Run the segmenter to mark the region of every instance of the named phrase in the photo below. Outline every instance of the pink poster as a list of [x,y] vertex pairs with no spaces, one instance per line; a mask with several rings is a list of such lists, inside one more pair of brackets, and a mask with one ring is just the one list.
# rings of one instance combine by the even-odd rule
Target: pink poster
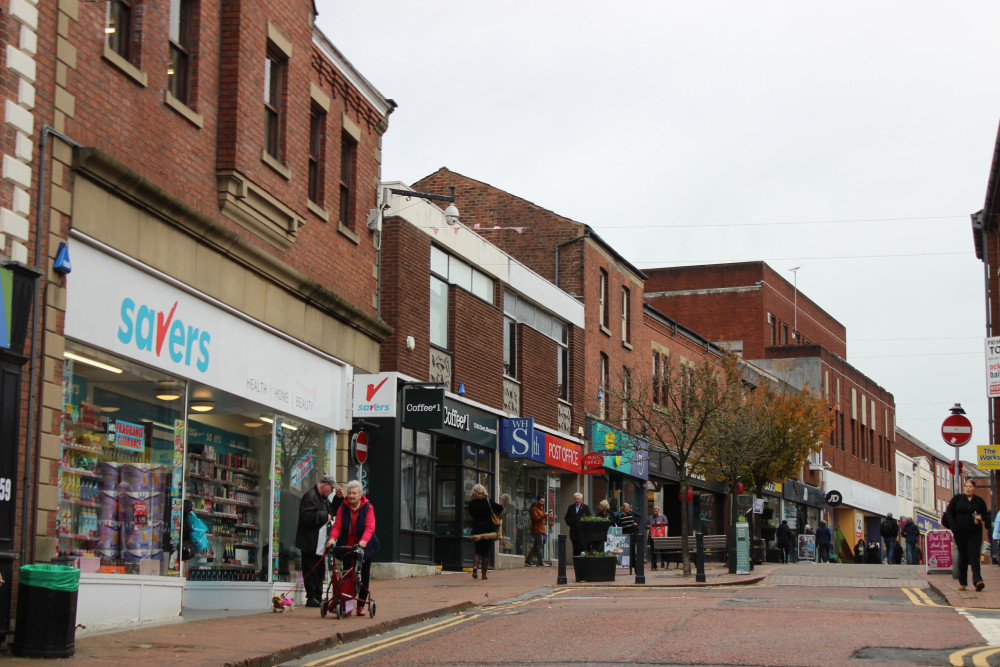
[[936,569],[951,569],[952,565],[952,533],[947,530],[931,530],[926,533],[926,566],[927,570]]

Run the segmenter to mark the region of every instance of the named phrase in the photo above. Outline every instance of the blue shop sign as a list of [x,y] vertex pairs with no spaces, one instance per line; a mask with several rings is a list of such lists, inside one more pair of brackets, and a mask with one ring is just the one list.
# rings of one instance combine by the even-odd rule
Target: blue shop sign
[[544,434],[534,430],[533,418],[513,418],[502,420],[502,428],[501,451],[507,454],[511,458],[526,458],[541,463],[545,463],[545,451]]

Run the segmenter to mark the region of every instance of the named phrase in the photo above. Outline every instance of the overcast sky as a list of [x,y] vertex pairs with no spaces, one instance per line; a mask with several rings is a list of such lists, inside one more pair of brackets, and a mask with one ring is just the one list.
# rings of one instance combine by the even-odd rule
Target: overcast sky
[[792,279],[789,269],[798,265],[798,288],[847,327],[848,361],[895,396],[898,426],[946,454],[939,428],[951,405],[960,401],[975,425],[972,445],[963,448],[963,458],[975,459],[974,444],[988,444],[983,339],[986,331],[983,264],[975,258],[969,215],[982,209],[999,119],[1000,1],[687,2],[504,1],[320,0],[318,26],[382,94],[398,102],[383,143],[383,179],[412,183],[443,165],[590,226],[638,268],[760,260]]

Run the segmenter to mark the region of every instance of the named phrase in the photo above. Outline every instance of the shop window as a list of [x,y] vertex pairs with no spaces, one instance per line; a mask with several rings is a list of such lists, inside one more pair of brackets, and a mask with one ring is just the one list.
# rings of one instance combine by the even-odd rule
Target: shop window
[[[270,479],[272,472],[271,443],[276,421],[272,412],[257,404],[198,384],[190,386],[187,442],[185,499],[187,507],[208,529],[209,548],[197,552],[187,562],[187,577],[194,581],[269,581],[270,555],[261,547],[271,543],[266,529],[270,522]],[[325,461],[316,461],[313,469],[321,469]]]
[[89,572],[153,575],[178,575],[180,560],[179,516],[171,516],[171,509],[180,498],[180,480],[173,477],[176,441],[183,442],[185,384],[180,380],[68,340],[63,367],[62,452],[59,476],[58,548],[60,555],[83,557],[80,568]]
[[[427,532],[431,531],[431,482],[433,478],[434,462],[432,455],[432,439],[430,433],[402,429],[401,488],[400,529],[405,530]],[[450,501],[446,498],[439,499],[438,503]],[[450,502],[454,503],[454,494],[452,493]]]
[[[301,576],[301,555],[295,547],[299,507],[302,497],[308,490],[316,485],[322,476],[333,472],[333,455],[335,451],[335,433],[320,426],[279,415],[275,420],[275,456],[281,464],[270,471],[278,501],[278,508],[273,517],[277,535],[277,550],[272,555],[271,567],[276,581],[299,581]],[[262,511],[262,525],[267,526],[268,520],[267,511]],[[267,494],[267,482],[264,476],[261,491]],[[337,479],[342,488],[348,480]],[[265,429],[265,436],[270,435],[269,429]],[[265,537],[263,547],[268,542]]]

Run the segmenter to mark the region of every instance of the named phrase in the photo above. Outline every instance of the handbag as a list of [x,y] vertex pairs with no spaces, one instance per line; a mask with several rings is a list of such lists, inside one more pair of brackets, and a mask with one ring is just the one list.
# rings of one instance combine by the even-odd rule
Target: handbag
[[491,518],[493,525],[498,526],[502,525],[502,519],[495,513],[491,510]]

